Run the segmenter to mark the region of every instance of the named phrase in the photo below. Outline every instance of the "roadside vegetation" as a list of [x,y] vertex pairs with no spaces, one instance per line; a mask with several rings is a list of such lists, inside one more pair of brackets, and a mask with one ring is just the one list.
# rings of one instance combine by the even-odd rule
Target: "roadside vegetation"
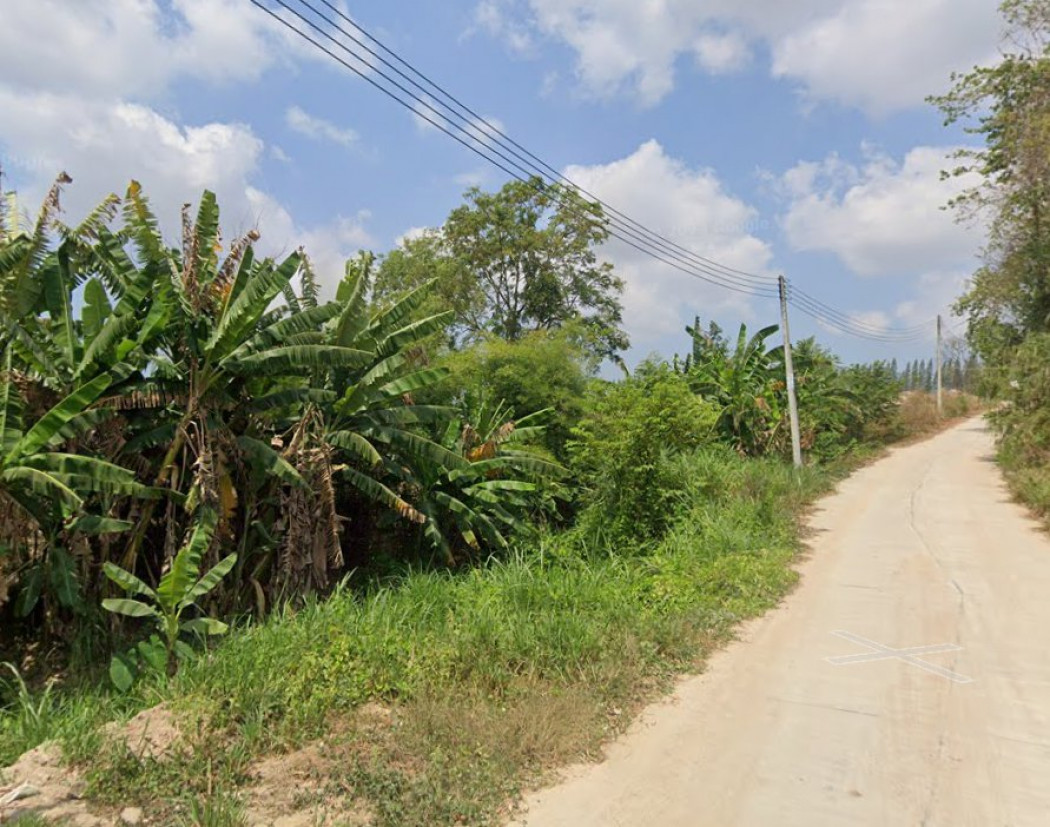
[[1014,493],[1044,518],[1050,515],[1050,304],[1050,231],[1045,218],[1050,202],[1050,30],[1050,4],[1045,0],[1006,0],[1000,6],[1005,28],[1000,62],[956,77],[949,93],[933,100],[950,124],[961,124],[984,143],[977,149],[959,151],[952,174],[976,175],[980,181],[951,204],[963,221],[978,220],[991,227],[982,267],[974,274],[955,310],[968,321],[967,340],[983,367],[982,393],[1000,402],[990,417],[999,433],[999,459]]
[[[648,360],[616,382],[598,376],[629,344],[620,323],[620,279],[595,253],[606,234],[601,210],[570,195],[512,183],[493,195],[473,190],[444,225],[381,257],[362,252],[340,277],[316,273],[304,250],[277,261],[255,255],[256,235],[222,239],[218,204],[209,192],[184,216],[181,245],[169,246],[139,185],[106,200],[77,226],[61,222],[62,177],[30,226],[10,194],[0,215],[0,650],[0,767],[48,740],[58,741],[96,806],[140,804],[157,823],[244,824],[260,758],[316,750],[313,778],[290,808],[328,807],[333,823],[363,808],[376,824],[484,823],[498,818],[519,791],[550,766],[589,754],[678,673],[694,671],[739,622],[774,606],[794,584],[802,511],[840,474],[888,443],[941,425],[912,365],[844,365],[813,339],[797,343],[795,358],[806,469],[791,468],[782,357],[776,328],[725,330],[699,319],[683,334],[683,356]],[[159,754],[142,754],[106,726],[159,704],[178,722],[179,737]],[[957,395],[949,414],[966,414],[970,397]]]

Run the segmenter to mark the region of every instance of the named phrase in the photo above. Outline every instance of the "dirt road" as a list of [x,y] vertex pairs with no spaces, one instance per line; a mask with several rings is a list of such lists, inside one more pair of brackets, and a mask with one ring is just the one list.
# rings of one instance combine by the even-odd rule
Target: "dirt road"
[[812,556],[801,566],[802,584],[783,606],[745,629],[740,641],[713,658],[705,675],[685,681],[672,701],[650,709],[626,736],[611,746],[604,764],[570,770],[565,783],[531,797],[523,823],[533,827],[601,825],[710,825],[714,827],[818,827],[822,825],[963,826],[1050,825],[1050,541],[1009,497],[991,460],[992,439],[979,420],[972,420],[921,444],[900,449],[846,481],[813,516]]

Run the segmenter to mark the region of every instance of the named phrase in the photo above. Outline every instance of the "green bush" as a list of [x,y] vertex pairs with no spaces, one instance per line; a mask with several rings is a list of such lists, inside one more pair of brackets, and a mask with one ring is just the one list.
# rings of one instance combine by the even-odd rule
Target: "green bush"
[[1032,335],[1017,349],[1009,369],[1005,404],[992,416],[1001,433],[999,457],[1014,492],[1042,515],[1050,515],[1050,334]]
[[710,441],[720,411],[691,392],[687,379],[664,365],[647,371],[643,376],[618,383],[596,382],[588,397],[588,412],[573,433],[569,448],[572,470],[583,487],[580,499],[586,510],[581,519],[581,530],[585,533],[601,530],[616,538],[650,540],[660,537],[672,518],[674,501],[681,495],[681,486],[664,458],[700,447]]
[[513,417],[520,418],[541,410],[551,409],[544,437],[544,446],[559,460],[565,460],[565,447],[572,429],[584,413],[584,399],[592,367],[570,331],[531,333],[514,342],[491,338],[473,347],[449,354],[440,361],[450,374],[437,391],[437,402],[466,397],[494,405],[504,402],[510,407]]

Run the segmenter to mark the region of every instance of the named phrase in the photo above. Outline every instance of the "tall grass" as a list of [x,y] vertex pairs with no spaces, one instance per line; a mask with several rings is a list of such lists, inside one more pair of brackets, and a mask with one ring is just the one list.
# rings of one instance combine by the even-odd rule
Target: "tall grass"
[[[142,702],[164,700],[196,722],[190,752],[163,762],[137,760],[117,748],[94,762],[89,777],[93,794],[115,801],[138,800],[146,804],[235,791],[253,754],[287,748],[330,732],[335,721],[350,721],[361,706],[373,700],[400,711],[406,721],[395,740],[346,762],[345,788],[370,799],[382,823],[445,823],[486,821],[532,772],[551,762],[587,752],[623,719],[612,711],[631,709],[676,674],[698,668],[709,650],[730,635],[734,624],[774,606],[797,579],[790,565],[798,545],[797,515],[827,484],[826,474],[809,468],[800,474],[776,461],[743,460],[728,450],[710,449],[664,461],[675,484],[672,526],[660,540],[646,544],[574,533],[546,537],[538,546],[457,574],[416,570],[384,583],[344,584],[328,599],[239,630],[218,648],[169,680],[140,690]],[[509,738],[513,732],[514,748],[493,740]],[[71,727],[56,726],[56,733],[68,736]]]

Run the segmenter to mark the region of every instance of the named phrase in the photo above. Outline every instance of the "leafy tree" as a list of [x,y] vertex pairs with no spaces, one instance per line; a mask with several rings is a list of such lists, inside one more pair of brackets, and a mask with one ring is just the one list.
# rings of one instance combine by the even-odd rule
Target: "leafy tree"
[[943,111],[947,124],[965,123],[969,132],[985,140],[982,148],[961,150],[951,175],[976,174],[980,181],[952,202],[964,219],[980,212],[993,217],[984,266],[975,274],[967,292],[959,300],[956,310],[969,316],[969,339],[979,356],[995,361],[1004,358],[1028,332],[1050,330],[1050,222],[1050,40],[1050,5],[1044,0],[1007,0],[999,6],[1007,26],[1004,54],[998,63],[953,76],[954,85],[947,94],[930,99]]
[[693,339],[693,351],[680,367],[694,393],[715,404],[720,412],[716,428],[724,441],[743,454],[757,457],[775,448],[784,422],[782,398],[784,387],[782,346],[767,348],[766,341],[780,329],[776,325],[763,328],[749,338],[746,325],[741,324],[733,351],[721,336],[702,331],[698,325],[686,329]]
[[[876,362],[868,364],[853,365],[840,370],[834,381],[840,388],[841,403],[835,418],[835,439],[826,455],[833,456],[854,445],[866,442],[884,442],[894,436],[895,417],[900,401],[901,382],[894,374],[892,367],[884,362]],[[832,441],[825,438],[825,444]]]
[[[205,513],[216,517],[200,559],[213,564],[223,549],[237,553],[227,588],[215,596],[228,607],[243,594],[261,613],[271,601],[327,587],[332,572],[344,568],[342,529],[351,522],[372,525],[386,509],[406,522],[426,525],[422,496],[429,475],[468,471],[473,465],[464,452],[441,444],[455,409],[413,400],[447,375],[447,369],[429,367],[423,345],[446,326],[450,313],[426,313],[436,284],[372,300],[372,260],[363,256],[352,262],[333,302],[322,303],[309,259],[300,251],[278,262],[254,256],[255,233],[222,243],[216,198],[205,192],[195,216],[184,212],[182,245],[174,250],[165,241],[145,196],[133,181],[118,212],[115,199],[107,199],[80,226],[67,228],[56,219],[62,180],[52,191],[35,225],[25,228],[5,208],[0,236],[0,334],[3,338],[3,452],[0,461],[0,603],[12,593],[27,610],[50,590],[59,598],[47,607],[71,605],[85,585],[90,596],[101,591],[103,564],[113,563],[145,582],[168,570]],[[485,477],[469,487],[480,521],[513,508],[523,492]],[[119,211],[121,226],[109,229]]]
[[1018,349],[1016,356],[1010,367],[1009,381],[1005,383],[1007,404],[992,414],[1002,434],[1001,455],[1009,475],[1014,477],[1026,499],[1045,512],[1050,506],[1050,487],[1047,483],[1046,470],[1050,464],[1050,333],[1031,335]]
[[496,194],[473,188],[466,193],[466,203],[452,212],[441,230],[407,242],[382,262],[376,292],[381,298],[436,276],[438,284],[435,294],[455,315],[447,337],[454,343],[475,341],[489,334],[515,342],[534,330],[554,330],[576,322],[585,332],[590,351],[601,356],[611,356],[628,347],[627,337],[620,327],[622,281],[614,274],[611,264],[598,260],[597,249],[609,236],[601,206],[584,200],[574,190],[536,180],[509,182]]
[[393,301],[399,296],[428,284],[432,286],[422,312],[428,315],[452,311],[441,337],[432,343],[438,347],[458,348],[470,343],[486,328],[483,313],[487,303],[483,287],[476,275],[460,258],[452,254],[441,230],[429,229],[420,236],[404,240],[399,246],[381,258],[374,280],[374,292],[376,301],[381,304]]
[[439,398],[445,401],[469,400],[475,404],[507,404],[511,418],[524,416],[543,409],[550,409],[542,437],[543,443],[559,461],[566,461],[566,445],[571,431],[585,411],[585,396],[589,378],[595,366],[586,354],[585,346],[570,328],[555,332],[535,331],[512,343],[492,336],[469,348],[449,354],[439,362],[450,371],[441,386]]

